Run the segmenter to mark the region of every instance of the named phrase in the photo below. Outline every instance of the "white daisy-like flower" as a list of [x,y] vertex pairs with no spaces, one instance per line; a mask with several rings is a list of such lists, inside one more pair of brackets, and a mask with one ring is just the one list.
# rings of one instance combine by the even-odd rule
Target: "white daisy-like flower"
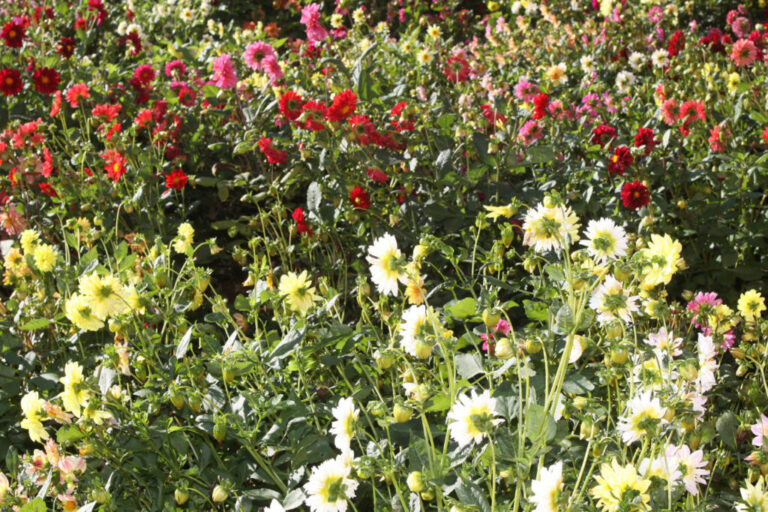
[[334,418],[330,432],[335,436],[334,441],[335,446],[344,453],[351,449],[351,441],[354,430],[355,423],[359,415],[359,411],[355,407],[352,397],[341,399],[336,407],[331,411]]
[[684,339],[674,337],[674,333],[671,331],[667,331],[666,327],[661,327],[658,332],[649,334],[645,342],[647,344],[654,347],[654,351],[659,353],[659,355],[665,355],[669,354],[670,357],[675,357],[681,355],[682,353],[681,347]]
[[431,355],[434,342],[427,339],[429,335],[434,333],[434,328],[432,323],[435,319],[432,310],[423,305],[409,307],[403,314],[399,328],[399,334],[401,338],[401,344],[404,350],[409,354],[420,359],[426,359]]
[[631,399],[627,404],[627,409],[625,415],[620,417],[617,430],[621,432],[623,441],[629,445],[643,438],[648,433],[648,429],[658,424],[662,424],[666,423],[664,416],[668,410],[662,406],[658,398],[653,397],[652,392],[646,391]]
[[664,451],[656,457],[652,459],[646,457],[640,464],[639,469],[640,473],[645,475],[646,478],[656,477],[665,480],[673,487],[681,480],[682,474],[679,469],[677,460],[674,455],[676,447],[672,445],[667,445]]
[[370,265],[370,271],[372,275],[372,280],[380,293],[387,295],[398,296],[398,282],[407,283],[407,278],[404,272],[404,263],[402,254],[397,245],[397,241],[393,235],[389,234],[385,234],[375,240],[373,244],[368,249],[368,255],[366,259]]
[[474,442],[479,445],[493,427],[501,423],[504,419],[495,419],[496,400],[490,396],[490,391],[486,390],[478,396],[476,391],[472,390],[471,395],[464,394],[459,397],[447,415],[449,422],[448,428],[451,438],[462,447]]
[[632,323],[632,313],[637,312],[639,308],[637,304],[638,296],[631,296],[629,291],[625,290],[621,282],[616,279],[613,275],[608,275],[603,282],[596,288],[591,297],[589,305],[597,314],[597,320],[602,324],[606,324],[616,319],[620,319],[628,323]]
[[669,54],[667,50],[663,49],[659,49],[652,53],[651,59],[653,66],[658,67],[665,67],[670,64]]
[[532,493],[531,502],[537,506],[533,512],[557,512],[559,509],[559,502],[560,494],[563,488],[562,469],[562,461],[559,461],[547,468],[542,468],[540,474],[540,478],[532,481]]
[[616,86],[618,91],[622,94],[626,94],[630,92],[630,87],[635,84],[636,80],[635,76],[633,73],[626,71],[620,71],[616,77]]
[[585,73],[590,74],[596,71],[596,65],[595,67],[594,57],[590,55],[585,55],[580,58],[580,64],[582,69]]
[[308,496],[305,502],[312,512],[345,512],[348,508],[348,500],[354,498],[358,482],[350,478],[351,466],[347,463],[348,459],[341,456],[334,459],[328,460],[313,468],[309,480],[304,488]]
[[604,263],[610,259],[617,259],[627,255],[627,239],[625,230],[609,218],[602,218],[602,219],[590,221],[585,232],[586,239],[581,241],[580,244],[585,246],[589,254],[599,263]]
[[703,452],[701,449],[691,452],[690,448],[686,445],[674,448],[674,450],[670,452],[675,459],[682,474],[682,480],[686,489],[690,494],[695,496],[699,494],[698,484],[707,484],[705,477],[710,474],[710,470],[704,469],[707,463],[703,458]]
[[645,55],[639,52],[633,52],[628,58],[628,62],[631,68],[637,71],[640,70],[645,63],[646,59]]
[[531,209],[526,214],[523,229],[525,233],[523,241],[524,245],[532,245],[535,251],[542,254],[550,251],[564,248],[577,238],[579,225],[578,218],[570,208],[560,205],[548,207],[541,203],[536,207]]

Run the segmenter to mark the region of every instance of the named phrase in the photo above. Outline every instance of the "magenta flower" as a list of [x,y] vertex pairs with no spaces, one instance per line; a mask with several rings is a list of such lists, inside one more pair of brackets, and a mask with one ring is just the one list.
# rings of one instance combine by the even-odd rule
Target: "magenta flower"
[[246,49],[243,56],[245,64],[250,68],[256,71],[259,71],[263,69],[263,60],[269,57],[276,59],[276,55],[272,46],[267,43],[260,41],[250,43]]
[[229,54],[224,54],[213,60],[213,84],[222,89],[231,89],[236,86],[238,79],[236,75],[235,67]]
[[312,3],[303,8],[300,23],[305,25],[308,41],[315,42],[321,41],[328,37],[328,32],[320,23],[320,4]]

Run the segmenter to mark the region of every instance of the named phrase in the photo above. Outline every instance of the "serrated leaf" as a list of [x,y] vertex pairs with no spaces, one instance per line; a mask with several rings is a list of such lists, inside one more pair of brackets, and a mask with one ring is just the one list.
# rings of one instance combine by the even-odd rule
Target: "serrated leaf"
[[528,300],[524,300],[523,303],[526,315],[529,319],[539,321],[546,321],[548,318],[548,308],[546,304],[541,302],[536,302]]
[[486,493],[478,485],[463,478],[462,477],[460,485],[456,489],[457,495],[463,504],[475,507],[480,512],[491,512],[490,506],[486,498]]

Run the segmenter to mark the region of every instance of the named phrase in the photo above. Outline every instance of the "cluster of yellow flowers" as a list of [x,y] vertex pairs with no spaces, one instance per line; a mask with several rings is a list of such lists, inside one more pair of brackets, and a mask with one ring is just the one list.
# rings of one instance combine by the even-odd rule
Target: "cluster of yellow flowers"
[[195,232],[193,227],[188,223],[186,222],[179,225],[177,232],[177,236],[173,244],[174,250],[179,253],[184,254],[191,250],[193,245]]
[[97,410],[90,401],[91,392],[85,385],[82,366],[78,363],[69,361],[65,366],[65,376],[59,380],[64,386],[64,390],[60,395],[64,409],[42,399],[37,391],[30,391],[21,398],[21,406],[24,418],[19,426],[29,431],[30,439],[34,442],[42,442],[48,440],[50,436],[43,426],[43,421],[52,419],[61,424],[69,423],[73,415],[78,418],[89,420],[96,424],[102,424],[104,420],[113,417],[108,411]]
[[134,285],[124,286],[117,277],[110,275],[101,276],[94,272],[80,278],[78,292],[73,294],[65,303],[65,312],[68,319],[80,329],[88,331],[94,331],[102,328],[108,318],[113,318],[120,314],[135,310],[139,307],[139,298]]

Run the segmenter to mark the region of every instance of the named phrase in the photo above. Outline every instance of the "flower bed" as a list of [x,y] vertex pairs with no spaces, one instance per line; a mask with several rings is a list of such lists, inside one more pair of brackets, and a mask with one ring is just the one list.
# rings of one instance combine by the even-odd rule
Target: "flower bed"
[[0,233],[4,272],[0,307],[0,508],[12,510],[377,510],[523,511],[768,510],[768,390],[765,333],[768,132],[766,7],[759,2],[731,6],[717,1],[384,2],[320,4],[278,0],[269,5],[93,0],[45,5],[17,1],[0,9]]

